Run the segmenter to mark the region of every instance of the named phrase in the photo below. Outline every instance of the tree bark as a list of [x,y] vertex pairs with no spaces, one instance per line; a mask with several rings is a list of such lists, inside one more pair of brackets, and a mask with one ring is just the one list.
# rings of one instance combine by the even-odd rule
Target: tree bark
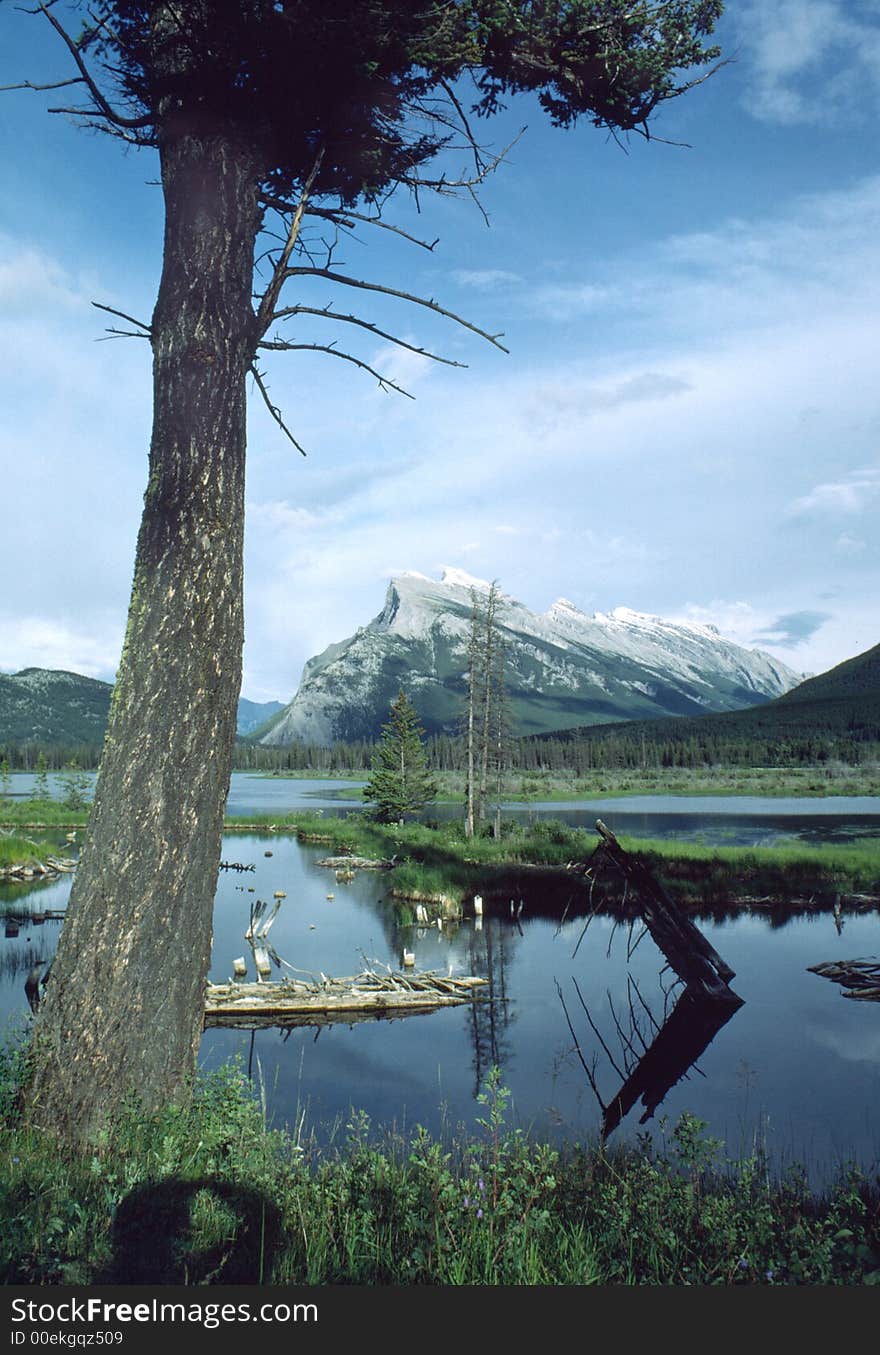
[[149,469],[123,655],[117,679],[87,840],[35,1030],[31,1110],[32,1120],[77,1145],[92,1141],[125,1095],[133,1094],[149,1109],[184,1093],[194,1069],[202,1027],[223,816],[228,791],[241,677],[246,380],[256,341],[252,302],[254,244],[258,223],[256,168],[246,150],[226,136],[189,131],[168,139],[160,149],[166,215],[163,270],[153,321],[154,416]]

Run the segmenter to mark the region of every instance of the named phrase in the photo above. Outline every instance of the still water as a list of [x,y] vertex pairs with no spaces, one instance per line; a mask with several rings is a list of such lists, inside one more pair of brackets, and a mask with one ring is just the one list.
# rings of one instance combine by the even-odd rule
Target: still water
[[[223,860],[255,866],[254,872],[222,871],[217,890],[212,978],[227,979],[237,956],[250,957],[244,937],[252,901],[287,894],[269,937],[280,957],[305,974],[353,975],[367,966],[399,968],[403,947],[416,953],[416,969],[489,977],[493,1001],[398,1020],[312,1029],[205,1032],[200,1059],[209,1068],[236,1054],[265,1086],[273,1119],[328,1135],[357,1106],[383,1125],[472,1126],[480,1108],[474,1098],[489,1066],[499,1064],[512,1095],[511,1121],[542,1134],[581,1139],[596,1136],[602,1120],[598,1099],[611,1103],[673,1011],[679,995],[653,942],[612,917],[595,915],[585,929],[585,898],[575,890],[565,923],[541,910],[541,899],[525,899],[518,919],[506,899],[443,929],[400,925],[383,876],[361,873],[346,884],[318,864],[324,849],[301,845],[285,834],[233,833],[224,840]],[[693,1111],[736,1156],[761,1140],[778,1166],[797,1158],[819,1182],[847,1159],[873,1170],[880,1162],[880,1005],[844,999],[838,986],[807,971],[808,966],[830,960],[880,956],[880,916],[873,910],[845,915],[839,932],[830,914],[795,916],[779,924],[759,914],[699,919],[700,928],[737,974],[731,985],[744,1001],[690,1067],[671,1065],[660,1082],[670,1082],[646,1125],[658,1144],[683,1110]],[[570,812],[556,803],[546,809],[558,817],[600,815],[620,832],[636,832],[632,817],[655,836],[658,820],[673,833],[692,820],[694,832],[778,828],[781,834],[878,835],[880,808],[876,800],[816,812],[816,801],[766,811],[767,802],[723,810],[716,799],[704,814],[661,806],[615,809],[608,802]],[[30,965],[52,954],[60,922],[37,918],[65,905],[68,878],[38,888],[0,885],[0,906],[23,919],[16,936],[0,937],[0,1024],[28,1019],[23,986]],[[328,794],[340,784],[240,777],[233,781],[231,812],[255,812],[255,806],[345,808]],[[610,1141],[635,1137],[644,1108],[639,1102],[626,1113]]]

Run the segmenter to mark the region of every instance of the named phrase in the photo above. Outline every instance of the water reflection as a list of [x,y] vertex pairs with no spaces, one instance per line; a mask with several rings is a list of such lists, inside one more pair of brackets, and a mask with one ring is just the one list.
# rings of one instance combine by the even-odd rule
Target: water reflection
[[[427,925],[387,896],[387,879],[365,871],[344,883],[315,864],[326,849],[304,847],[284,834],[245,833],[226,837],[223,858],[255,869],[221,872],[216,898],[211,978],[224,982],[243,952],[252,901],[287,894],[270,933],[274,949],[302,974],[355,975],[367,962],[399,968],[404,947],[415,954],[415,971],[479,975],[488,979],[492,1002],[440,1011],[424,1018],[316,1029],[205,1032],[200,1059],[209,1068],[236,1054],[262,1078],[272,1123],[294,1125],[306,1113],[308,1129],[329,1137],[352,1106],[364,1109],[377,1124],[424,1125],[435,1133],[460,1122],[472,1128],[481,1110],[474,1097],[495,1065],[512,1094],[511,1122],[540,1134],[578,1140],[605,1133],[630,1134],[634,1108],[659,1107],[672,1120],[689,1109],[737,1153],[769,1119],[773,1157],[811,1158],[820,1172],[849,1157],[871,1170],[880,1151],[880,1041],[876,1029],[877,1006],[842,1000],[835,985],[819,982],[806,968],[819,962],[880,954],[880,919],[875,909],[842,908],[843,936],[838,936],[833,912],[799,906],[782,911],[738,913],[718,906],[693,915],[708,939],[734,970],[743,1006],[715,1030],[689,1003],[666,1031],[681,992],[659,986],[663,957],[641,927],[634,902],[608,893],[575,955],[589,905],[585,882],[566,879],[555,893],[538,880],[507,896],[484,893],[484,914]],[[27,1012],[23,983],[35,963],[51,957],[60,923],[47,920],[0,941],[0,1020]],[[64,905],[70,877],[49,885],[17,891],[8,908],[23,919]],[[622,1117],[611,1128],[584,1074],[554,983],[559,981],[588,1067],[597,1053],[596,1079],[604,1106]],[[618,1066],[617,1073],[588,1024],[573,981]],[[628,1029],[630,1005],[639,1018],[641,1037]],[[632,1045],[623,1058],[618,1025]],[[747,1091],[738,1070],[747,1063],[750,1071]],[[653,1011],[648,1019],[638,993]]]
[[[601,1137],[606,1141],[640,1099],[645,1110],[638,1122],[643,1125],[652,1117],[671,1089],[692,1070],[719,1032],[743,1004],[743,999],[730,990],[728,998],[705,994],[686,986],[674,1006],[659,1024],[634,980],[630,979],[627,986],[627,1011],[623,1019],[611,1008],[619,1049],[615,1055],[593,1018],[576,979],[571,981],[586,1019],[611,1068],[623,1082],[608,1102],[603,1099],[597,1078],[599,1057],[595,1051],[588,1062],[585,1056],[561,988],[557,983],[560,1001],[582,1066],[601,1111]],[[647,1044],[645,1021],[654,1038]]]

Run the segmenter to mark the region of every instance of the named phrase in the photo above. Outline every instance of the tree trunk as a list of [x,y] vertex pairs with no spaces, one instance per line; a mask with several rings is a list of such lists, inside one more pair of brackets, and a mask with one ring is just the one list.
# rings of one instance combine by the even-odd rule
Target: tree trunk
[[204,993],[212,943],[212,914],[235,733],[243,635],[242,575],[246,422],[245,380],[256,340],[251,298],[257,214],[257,175],[249,155],[227,137],[189,132],[168,140],[160,152],[166,212],[163,272],[153,321],[154,413],[149,472],[124,649],[113,699],[89,832],[35,1031],[32,1120],[76,1145],[92,1140],[125,1095],[135,1094],[147,1109],[184,1094],[194,1068],[203,1023]]

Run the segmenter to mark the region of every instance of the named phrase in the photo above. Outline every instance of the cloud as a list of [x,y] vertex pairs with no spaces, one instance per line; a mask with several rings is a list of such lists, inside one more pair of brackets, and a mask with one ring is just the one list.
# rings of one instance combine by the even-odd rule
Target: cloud
[[122,627],[119,617],[104,616],[96,633],[92,628],[86,632],[74,625],[41,616],[19,617],[8,615],[0,620],[0,671],[11,672],[30,667],[64,670],[112,681],[118,664],[122,645]]
[[755,635],[755,641],[759,644],[772,644],[787,647],[793,647],[812,637],[826,621],[831,620],[831,613],[805,610],[779,616],[771,623],[767,631]]
[[787,125],[860,121],[873,114],[880,94],[880,27],[876,3],[871,0],[757,0],[739,10],[739,30],[743,49],[752,62],[746,107],[758,120]]
[[55,258],[32,246],[24,245],[7,234],[0,232],[0,305],[7,317],[17,311],[29,313],[36,307],[46,305],[67,310],[86,307],[94,293],[85,281],[74,277]]
[[595,314],[631,301],[634,291],[634,285],[622,286],[582,282],[577,282],[567,285],[548,285],[536,288],[530,295],[529,304],[545,318],[561,322],[567,322],[582,316]]
[[880,210],[880,176],[872,175],[844,189],[805,194],[788,202],[782,210],[748,218],[732,215],[711,228],[673,233],[634,253],[623,252],[592,262],[590,277],[574,277],[569,285],[537,290],[533,300],[543,319],[567,325],[601,310],[601,336],[605,346],[656,347],[661,336],[668,348],[670,336],[679,335],[690,341],[701,335],[714,345],[748,329],[792,333],[797,322],[814,329],[829,314],[863,319],[880,301],[876,221]]
[[523,280],[519,274],[505,269],[487,269],[483,270],[453,270],[451,276],[458,285],[485,292],[491,292],[521,284]]
[[251,502],[247,504],[246,519],[250,528],[258,532],[278,534],[307,532],[321,525],[326,518],[304,508],[292,507],[285,499],[266,502]]
[[880,469],[869,468],[853,472],[842,480],[823,483],[816,486],[807,494],[796,499],[788,506],[786,513],[789,518],[797,518],[858,515],[868,509],[880,495]]
[[595,413],[611,411],[628,405],[665,400],[684,394],[692,389],[692,383],[680,375],[651,371],[645,371],[626,376],[613,382],[598,382],[574,375],[566,384],[556,382],[540,385],[534,392],[527,415],[542,426],[574,418],[586,418]]
[[844,532],[838,538],[835,544],[837,550],[843,554],[853,556],[860,555],[867,549],[868,543],[863,539]]

